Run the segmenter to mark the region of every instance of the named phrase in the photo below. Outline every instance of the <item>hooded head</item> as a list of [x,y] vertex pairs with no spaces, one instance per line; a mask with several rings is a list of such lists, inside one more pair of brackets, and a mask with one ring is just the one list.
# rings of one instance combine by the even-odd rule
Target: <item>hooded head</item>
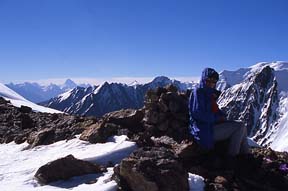
[[216,81],[220,80],[219,79],[219,75],[214,69],[210,68],[205,68],[202,73],[202,74],[200,82],[200,87],[204,88],[205,86],[206,88],[206,83],[207,79],[212,79]]

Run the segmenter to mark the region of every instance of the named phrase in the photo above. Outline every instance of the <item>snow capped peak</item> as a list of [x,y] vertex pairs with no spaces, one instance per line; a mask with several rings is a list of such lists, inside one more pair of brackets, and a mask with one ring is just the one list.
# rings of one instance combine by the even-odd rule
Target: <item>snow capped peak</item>
[[278,83],[278,87],[280,91],[288,91],[288,87],[286,84],[288,72],[288,62],[282,61],[277,61],[275,62],[270,62],[272,63],[266,62],[260,62],[256,64],[246,68],[241,68],[237,70],[233,71],[231,71],[225,70],[221,72],[219,77],[219,81],[217,85],[218,89],[223,90],[240,83],[246,79],[260,72],[264,67],[268,66],[274,70],[275,71],[275,75]]
[[253,70],[259,70],[259,69],[264,67],[268,65],[269,66],[275,70],[275,71],[284,70],[282,69],[287,70],[288,70],[288,62],[284,61],[276,61],[274,62],[270,62],[272,63],[266,62],[260,62],[250,67],[249,68]]
[[277,61],[271,63],[265,62],[257,63],[257,64],[250,67],[251,68],[251,72],[256,72],[261,69],[267,66],[268,66],[274,69],[276,78],[277,79],[279,92],[284,91],[288,91],[287,81],[288,71],[288,62],[282,61]]
[[278,62],[271,63],[270,66],[271,67],[275,70],[277,71],[280,70],[288,70],[288,62],[282,61],[276,61]]
[[141,84],[136,80],[134,80],[134,81],[126,85],[131,86],[136,86]]

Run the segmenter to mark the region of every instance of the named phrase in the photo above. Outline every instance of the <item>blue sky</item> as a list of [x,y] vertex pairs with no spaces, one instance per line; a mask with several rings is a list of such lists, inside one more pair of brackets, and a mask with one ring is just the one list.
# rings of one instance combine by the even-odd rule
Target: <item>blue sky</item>
[[232,70],[253,65],[258,62],[265,61],[269,62],[278,60],[287,61],[288,51],[288,1],[284,0],[130,0],[12,0],[0,0],[0,57],[1,73],[0,82],[4,82],[58,78],[102,78],[125,77],[154,77],[160,75],[165,75],[170,77],[185,76],[199,76],[203,67],[212,67],[219,71],[224,70]]

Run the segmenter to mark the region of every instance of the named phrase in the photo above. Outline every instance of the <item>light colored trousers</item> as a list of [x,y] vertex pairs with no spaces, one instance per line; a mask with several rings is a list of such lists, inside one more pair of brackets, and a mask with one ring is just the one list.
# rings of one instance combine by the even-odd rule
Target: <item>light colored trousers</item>
[[215,125],[214,128],[214,140],[216,141],[229,140],[228,151],[228,155],[233,156],[235,156],[239,154],[248,154],[249,152],[249,146],[247,140],[247,130],[244,124],[240,121],[227,121],[220,124]]

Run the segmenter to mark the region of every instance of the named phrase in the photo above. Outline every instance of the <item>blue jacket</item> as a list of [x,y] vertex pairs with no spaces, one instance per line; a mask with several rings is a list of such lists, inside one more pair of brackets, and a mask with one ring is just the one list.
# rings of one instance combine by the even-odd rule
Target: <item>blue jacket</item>
[[196,141],[202,146],[207,149],[212,149],[214,145],[214,140],[213,136],[214,133],[213,128],[216,123],[220,122],[221,117],[225,117],[224,113],[220,110],[216,113],[212,113],[212,102],[211,98],[213,94],[217,94],[219,92],[217,90],[206,86],[206,79],[212,75],[219,74],[213,69],[209,68],[205,68],[202,73],[202,77],[201,78],[200,83],[191,93],[189,101],[190,126],[191,133]]

